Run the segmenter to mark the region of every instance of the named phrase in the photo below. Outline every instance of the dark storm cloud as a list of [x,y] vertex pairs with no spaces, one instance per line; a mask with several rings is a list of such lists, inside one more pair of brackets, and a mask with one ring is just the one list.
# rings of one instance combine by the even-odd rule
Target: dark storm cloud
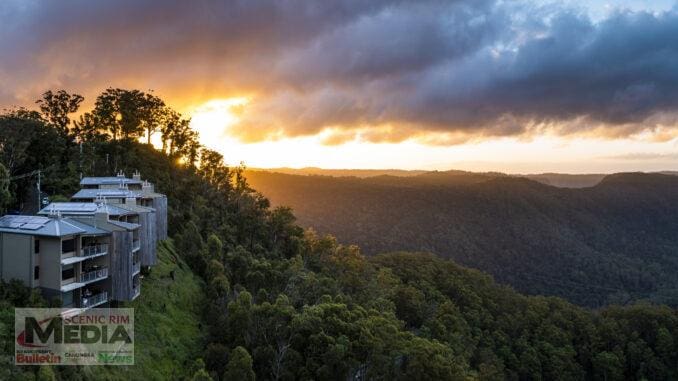
[[129,1],[106,2],[74,1],[31,3],[17,1],[0,3],[0,105],[25,104],[46,88],[65,87],[92,97],[107,85],[152,88],[176,103],[205,101],[212,97],[250,95],[252,100],[242,111],[242,122],[231,131],[246,140],[314,134],[328,127],[338,136],[327,141],[340,142],[357,135],[372,141],[395,141],[433,131],[473,137],[517,135],[547,130],[561,134],[581,133],[593,129],[607,135],[623,136],[654,128],[675,128],[678,105],[678,13],[674,11],[659,14],[619,12],[597,22],[566,8],[502,1],[253,1]]

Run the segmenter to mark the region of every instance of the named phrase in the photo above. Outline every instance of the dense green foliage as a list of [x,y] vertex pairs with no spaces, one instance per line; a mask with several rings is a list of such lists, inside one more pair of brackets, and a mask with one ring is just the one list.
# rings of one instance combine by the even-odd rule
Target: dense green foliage
[[678,203],[678,177],[659,174],[620,174],[608,176],[597,186],[580,189],[556,188],[525,179],[494,174],[432,173],[408,177],[383,176],[363,179],[320,176],[299,176],[262,172],[247,172],[251,185],[271,199],[273,205],[290,205],[302,224],[335,235],[343,242],[357,243],[367,255],[396,250],[427,251],[489,273],[497,280],[527,294],[560,296],[582,305],[596,307],[610,303],[625,303],[642,299],[678,306]]
[[5,206],[11,201],[11,195],[9,191],[9,174],[8,170],[3,166],[5,165],[0,164],[0,212],[4,211]]
[[[88,175],[107,175],[117,170],[138,170],[169,197],[169,225],[174,244],[161,244],[160,263],[142,283],[142,297],[132,305],[138,309],[137,359],[144,364],[129,368],[25,368],[23,372],[12,366],[0,366],[0,377],[19,379],[117,379],[121,378],[214,380],[241,379],[442,379],[583,379],[587,380],[670,379],[678,377],[678,314],[673,308],[639,305],[590,311],[556,298],[522,296],[509,288],[495,284],[490,277],[425,253],[394,253],[365,258],[357,246],[340,245],[332,236],[322,236],[298,227],[290,208],[270,208],[268,200],[249,187],[241,168],[227,168],[219,154],[200,148],[194,162],[189,155],[174,156],[130,139],[95,138],[82,141],[82,152],[69,134],[60,131],[35,114],[28,118],[16,114],[0,118],[0,139],[13,139],[17,145],[40,147],[50,133],[62,138],[49,149],[36,149],[16,164],[20,167],[48,164],[51,158],[74,157],[86,164],[68,170],[69,160],[50,163],[60,179],[47,175],[48,193],[67,195],[77,183],[77,169]],[[0,314],[3,354],[12,354],[12,306],[40,305],[41,299],[15,283],[0,287]],[[6,125],[33,125],[35,134],[4,136]],[[488,216],[495,212],[501,225],[514,200],[508,196],[498,210],[486,209]],[[494,185],[485,192],[488,197],[498,190]],[[202,349],[188,358],[199,343]],[[198,314],[198,325],[190,319]],[[18,203],[22,194],[13,193]]]

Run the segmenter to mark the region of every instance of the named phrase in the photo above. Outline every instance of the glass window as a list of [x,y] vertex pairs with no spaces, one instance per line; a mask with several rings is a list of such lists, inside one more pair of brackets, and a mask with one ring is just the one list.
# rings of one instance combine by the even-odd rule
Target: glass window
[[68,239],[70,240],[66,240],[62,241],[62,253],[67,253],[76,251],[75,250],[75,239]]
[[34,279],[37,280],[39,279],[39,266],[35,266],[34,269]]
[[64,280],[69,279],[74,277],[74,269],[73,265],[67,265],[69,266],[64,266],[64,268],[62,270],[62,280]]
[[64,306],[65,306],[69,305],[73,303],[73,291],[70,291],[62,293],[62,302]]
[[34,253],[36,253],[36,254],[40,252],[40,241],[39,239],[35,239],[34,242]]

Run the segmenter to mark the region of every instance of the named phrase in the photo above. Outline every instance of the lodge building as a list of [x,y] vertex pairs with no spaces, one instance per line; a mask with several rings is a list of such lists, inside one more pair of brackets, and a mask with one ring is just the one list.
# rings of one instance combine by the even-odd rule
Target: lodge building
[[3,281],[18,279],[30,288],[38,288],[48,300],[59,299],[64,308],[90,308],[109,304],[114,301],[131,301],[138,297],[141,291],[141,268],[157,264],[157,242],[167,238],[167,196],[155,192],[153,184],[141,180],[139,172],[128,178],[121,172],[114,177],[84,177],[80,183],[82,189],[72,196],[72,202],[54,202],[39,211],[38,216],[10,215],[0,217],[0,274]]

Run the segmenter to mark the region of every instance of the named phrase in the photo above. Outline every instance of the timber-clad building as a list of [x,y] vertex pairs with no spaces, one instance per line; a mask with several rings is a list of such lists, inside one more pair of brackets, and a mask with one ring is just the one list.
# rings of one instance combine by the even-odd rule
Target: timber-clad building
[[72,196],[72,202],[53,202],[38,212],[38,216],[10,215],[0,217],[0,273],[3,280],[18,279],[31,288],[39,288],[48,300],[59,299],[65,308],[90,308],[107,304],[114,301],[132,301],[141,294],[141,268],[155,265],[157,261],[156,247],[159,241],[167,238],[167,199],[165,195],[155,192],[153,184],[142,180],[138,172],[129,179],[121,172],[113,177],[84,177],[80,183],[82,189]]

